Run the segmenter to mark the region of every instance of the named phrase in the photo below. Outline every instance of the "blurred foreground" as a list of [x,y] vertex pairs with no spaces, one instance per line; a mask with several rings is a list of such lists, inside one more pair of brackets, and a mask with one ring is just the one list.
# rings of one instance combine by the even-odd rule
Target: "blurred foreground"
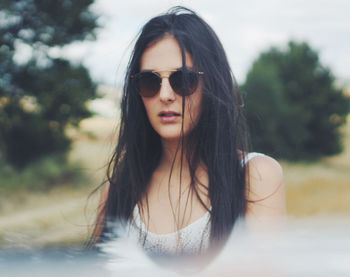
[[272,236],[251,237],[237,229],[221,253],[211,262],[195,259],[196,263],[190,263],[188,258],[182,259],[162,260],[162,264],[151,259],[129,239],[120,238],[100,245],[101,252],[86,252],[72,247],[68,248],[36,250],[22,252],[10,250],[0,252],[0,272],[5,276],[79,276],[188,276],[189,272],[193,276],[350,276],[350,270],[350,239],[346,230],[349,230],[350,223],[349,218],[325,218],[321,220],[305,220],[301,219],[290,221],[284,233]]

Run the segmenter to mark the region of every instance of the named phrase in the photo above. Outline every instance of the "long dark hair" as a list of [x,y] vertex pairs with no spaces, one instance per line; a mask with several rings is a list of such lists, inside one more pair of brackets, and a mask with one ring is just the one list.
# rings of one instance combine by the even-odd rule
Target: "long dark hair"
[[[224,49],[217,36],[208,24],[194,12],[184,7],[174,7],[167,12],[148,21],[142,29],[138,37],[127,68],[121,105],[121,118],[118,141],[114,154],[109,164],[107,172],[107,181],[110,185],[107,200],[98,216],[97,222],[103,225],[102,237],[110,231],[107,222],[111,220],[123,222],[132,218],[132,213],[135,206],[145,194],[152,174],[159,164],[162,153],[162,146],[160,136],[154,130],[149,121],[141,98],[135,90],[131,82],[131,76],[139,72],[141,56],[147,47],[161,39],[166,35],[172,35],[178,42],[182,51],[183,65],[185,64],[185,50],[191,55],[193,60],[193,66],[204,72],[202,107],[201,114],[197,124],[186,139],[186,145],[181,144],[181,154],[185,151],[191,176],[191,187],[202,204],[210,213],[211,227],[210,238],[211,244],[224,241],[228,236],[238,218],[244,215],[246,207],[246,193],[247,187],[245,175],[246,170],[241,161],[243,153],[248,152],[248,135],[244,117],[242,113],[242,103],[238,87],[231,71]],[[201,162],[206,166],[209,179],[208,195],[210,200],[211,207],[206,207],[199,197],[195,172]]]

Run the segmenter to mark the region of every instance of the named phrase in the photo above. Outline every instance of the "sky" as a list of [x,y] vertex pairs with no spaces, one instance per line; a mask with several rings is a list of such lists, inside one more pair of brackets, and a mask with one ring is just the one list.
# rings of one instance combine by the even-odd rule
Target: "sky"
[[75,61],[82,61],[88,68],[94,80],[100,83],[116,87],[122,81],[133,43],[141,27],[151,18],[164,12],[171,7],[177,5],[182,5],[192,9],[205,19],[217,34],[224,47],[234,74],[239,83],[243,83],[246,75],[252,64],[262,51],[267,51],[271,46],[286,47],[288,40],[306,41],[319,53],[322,64],[329,67],[338,79],[349,82],[350,74],[350,0],[344,0],[282,0],[252,0],[238,1],[206,0],[149,0],[145,1],[137,0],[96,0],[91,9],[100,16],[99,22],[103,27],[97,31],[97,40],[75,43],[60,49],[53,49],[52,52]]

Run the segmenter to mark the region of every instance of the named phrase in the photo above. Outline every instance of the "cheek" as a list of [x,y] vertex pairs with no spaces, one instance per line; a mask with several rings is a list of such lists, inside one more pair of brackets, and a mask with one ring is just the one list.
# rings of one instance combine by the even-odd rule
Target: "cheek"
[[196,124],[198,121],[201,113],[202,99],[202,93],[200,92],[197,93],[193,95],[188,99],[187,100],[186,111],[187,115],[189,115],[191,124]]
[[153,115],[151,113],[152,109],[152,104],[151,99],[143,98],[142,97],[143,104],[145,108],[147,115],[149,118]]

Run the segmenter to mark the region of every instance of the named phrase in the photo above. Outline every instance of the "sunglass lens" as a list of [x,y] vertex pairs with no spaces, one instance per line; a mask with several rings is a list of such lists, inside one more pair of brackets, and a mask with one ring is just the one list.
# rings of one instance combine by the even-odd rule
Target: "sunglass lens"
[[143,97],[152,97],[159,92],[161,79],[155,73],[149,72],[141,72],[136,78],[136,85],[139,92]]
[[178,94],[183,96],[187,96],[191,94],[196,90],[198,83],[198,77],[197,73],[187,70],[188,71],[180,70],[178,71],[177,71],[172,74],[171,75],[169,79],[171,85],[174,91]]

